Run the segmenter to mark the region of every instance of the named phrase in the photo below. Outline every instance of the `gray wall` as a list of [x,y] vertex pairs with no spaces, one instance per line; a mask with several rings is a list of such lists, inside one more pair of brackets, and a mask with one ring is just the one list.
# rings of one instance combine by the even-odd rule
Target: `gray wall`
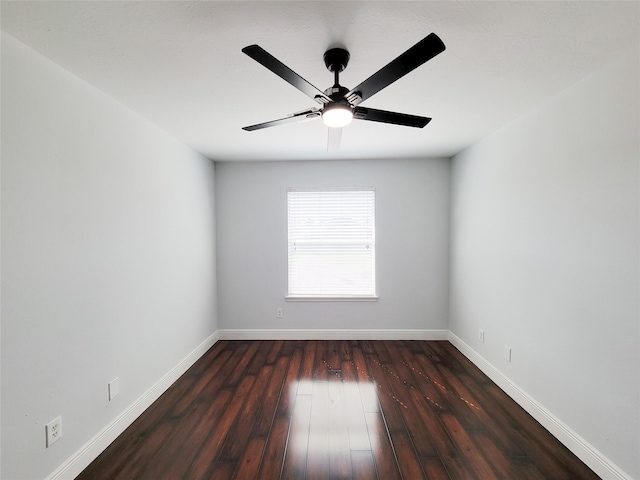
[[[218,239],[219,326],[223,329],[343,329],[349,330],[396,329],[438,330],[448,328],[449,161],[444,159],[429,160],[379,160],[320,162],[218,163],[216,170],[216,212]],[[378,302],[284,302],[287,291],[287,224],[286,187],[311,187],[372,186],[376,189],[376,257]],[[275,319],[275,307],[284,307],[284,319]]]
[[[639,197],[639,68],[637,50],[604,70],[596,72],[527,115],[455,157],[452,166],[451,318],[450,330],[557,417],[634,478],[640,478],[640,462]],[[512,363],[503,360],[503,345],[512,347]],[[485,329],[485,343],[478,342],[478,329]]]
[[[216,330],[214,164],[168,136],[121,105],[7,35],[2,34],[2,174],[1,183],[2,243],[1,286],[2,308],[2,479],[41,479],[53,472]],[[61,414],[63,438],[46,450],[44,425]],[[116,377],[120,378],[120,395],[109,403],[106,384]]]

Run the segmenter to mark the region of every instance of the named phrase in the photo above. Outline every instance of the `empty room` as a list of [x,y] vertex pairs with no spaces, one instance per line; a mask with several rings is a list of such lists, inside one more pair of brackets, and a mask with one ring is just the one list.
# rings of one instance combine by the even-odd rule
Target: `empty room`
[[640,3],[611,1],[528,2],[370,1],[0,1],[0,219],[0,475],[3,480],[256,479],[640,479]]

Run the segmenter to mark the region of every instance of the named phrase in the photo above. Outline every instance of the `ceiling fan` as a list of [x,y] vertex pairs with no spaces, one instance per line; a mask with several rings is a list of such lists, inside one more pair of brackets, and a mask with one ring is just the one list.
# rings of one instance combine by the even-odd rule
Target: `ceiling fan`
[[252,131],[289,123],[321,118],[329,128],[328,150],[337,150],[340,143],[342,128],[350,123],[353,119],[371,121],[423,128],[432,118],[361,107],[360,104],[381,90],[445,50],[445,45],[435,33],[431,33],[353,89],[349,89],[339,84],[339,75],[347,66],[350,56],[348,51],[342,48],[332,48],[325,52],[324,61],[328,70],[334,74],[334,85],[322,92],[258,45],[251,45],[241,49],[244,53],[320,104],[320,107],[311,108],[274,120],[245,127],[242,130]]

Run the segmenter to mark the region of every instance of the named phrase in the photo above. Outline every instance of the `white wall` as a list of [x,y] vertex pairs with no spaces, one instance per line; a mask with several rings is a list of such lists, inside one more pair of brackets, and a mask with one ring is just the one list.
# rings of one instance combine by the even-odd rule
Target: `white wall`
[[[214,194],[214,164],[167,135],[126,108],[7,35],[2,34],[2,175],[1,179],[2,247],[2,479],[41,479],[49,475],[217,329],[216,304]],[[44,424],[62,414],[63,438],[45,450]],[[107,383],[117,376],[120,380],[120,396],[108,403]]]
[[[448,317],[448,269],[449,161],[442,159],[429,160],[385,160],[309,162],[219,163],[216,169],[216,213],[218,237],[219,325],[221,329],[331,329],[358,330],[387,329],[446,330]],[[376,190],[376,255],[378,302],[284,302],[287,291],[287,226],[286,187],[312,187],[351,186],[374,186]],[[284,319],[275,319],[275,307],[284,307]]]
[[[527,115],[455,157],[452,164],[451,331],[632,478],[640,478],[639,184],[639,70],[637,50],[602,71],[596,72]],[[502,357],[504,344],[512,347],[513,363],[507,363]],[[477,340],[479,328],[486,330],[484,345]]]

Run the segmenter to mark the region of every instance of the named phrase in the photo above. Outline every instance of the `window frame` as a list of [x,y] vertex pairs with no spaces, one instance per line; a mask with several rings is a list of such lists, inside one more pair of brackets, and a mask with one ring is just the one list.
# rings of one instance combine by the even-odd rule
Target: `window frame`
[[[377,272],[376,252],[375,250],[376,238],[376,212],[377,197],[375,188],[371,186],[360,186],[356,187],[288,187],[286,193],[287,215],[287,292],[285,296],[285,301],[296,302],[374,302],[378,300]],[[357,191],[369,191],[373,193],[373,286],[373,293],[360,295],[356,294],[321,294],[315,295],[291,294],[291,283],[290,230],[289,192],[307,192],[311,193],[318,192],[355,192]]]

